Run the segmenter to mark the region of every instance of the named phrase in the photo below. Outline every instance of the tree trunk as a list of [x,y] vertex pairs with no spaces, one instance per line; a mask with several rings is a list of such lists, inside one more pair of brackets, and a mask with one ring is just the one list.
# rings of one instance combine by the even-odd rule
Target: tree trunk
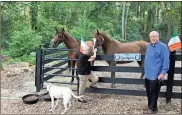
[[[159,2],[157,2],[156,13],[155,18],[156,16],[155,21],[156,26],[158,26],[158,22],[159,12]],[[157,29],[157,31],[158,31],[158,30]]]
[[[170,14],[168,14],[169,18],[168,16],[168,31],[167,36],[167,40],[168,42],[171,37],[173,27],[172,26],[172,15]],[[171,5],[172,2],[168,3],[170,4],[169,7],[171,7],[172,3]]]
[[[1,13],[0,18],[0,25],[1,25],[0,29],[0,33],[1,33],[2,23],[1,23],[3,19],[2,10],[2,2],[0,5],[1,5],[0,8],[0,15]],[[2,63],[2,55],[1,55],[0,56],[0,60],[1,58],[0,63],[0,71],[3,70]],[[2,38],[2,33],[0,36]],[[2,44],[0,47],[1,48],[2,48]],[[0,49],[0,55],[1,53],[1,51]],[[2,40],[3,39],[1,39],[1,40]]]
[[[85,29],[87,29],[86,26],[86,10],[84,10],[83,14],[83,18],[82,23],[83,21],[83,26],[84,30],[88,31]],[[86,33],[84,31],[84,37],[86,37]]]
[[170,18],[172,18],[170,14],[168,24],[168,29],[167,40],[169,40],[171,36],[172,32],[172,22],[171,24],[172,19]]
[[125,19],[125,2],[123,2],[122,15],[122,39],[125,40],[125,34],[124,36],[125,29],[124,27],[125,23],[124,25]]
[[77,19],[76,15],[77,16],[75,8],[72,8],[71,17],[71,23],[73,28],[76,24],[76,21],[74,20],[78,20]]
[[148,34],[151,30],[151,9],[149,9],[147,15],[148,13],[147,18],[147,24],[146,31]]
[[30,10],[31,18],[31,23],[32,29],[37,30],[37,22],[38,10],[38,6],[37,2],[31,2]]
[[180,37],[182,41],[182,26],[181,28],[182,24],[182,1],[181,4],[180,11],[179,11],[181,16],[179,17],[181,17],[179,25],[179,32],[177,33],[181,33],[180,36]]
[[29,10],[27,6],[25,6],[24,11],[24,17],[25,21],[28,21],[29,15],[28,10]]
[[136,14],[137,20],[139,16],[139,1],[137,1]]
[[[143,32],[147,32],[147,23],[141,23],[141,24],[143,28]],[[142,11],[144,12],[140,14],[142,14],[142,18],[145,19],[146,15],[145,16],[145,11]],[[141,22],[141,21],[140,20],[140,22]]]
[[126,40],[126,30],[127,22],[129,11],[130,3],[127,3],[127,8],[126,13],[125,24],[124,31],[125,29],[124,34],[125,36],[124,37]]
[[56,8],[57,10],[56,4],[52,9],[52,15],[51,16],[54,21],[56,21],[57,17],[56,13],[57,15]]
[[[2,15],[3,6],[1,2],[0,5],[0,34],[1,32],[0,37],[2,42],[2,37],[3,39],[1,31],[2,27],[3,17],[3,13]],[[1,44],[1,46],[2,46],[2,45]]]
[[156,14],[155,10],[151,10],[151,19],[152,17],[151,26],[151,30],[154,29],[154,28],[156,24],[155,19]]

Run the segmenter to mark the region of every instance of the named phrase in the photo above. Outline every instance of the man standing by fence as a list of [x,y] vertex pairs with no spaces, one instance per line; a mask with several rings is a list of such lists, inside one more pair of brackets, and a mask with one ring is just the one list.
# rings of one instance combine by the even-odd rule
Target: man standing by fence
[[144,70],[145,72],[145,82],[146,90],[148,101],[148,107],[145,108],[143,113],[146,114],[153,114],[157,113],[158,109],[157,108],[157,102],[161,86],[161,81],[164,77],[169,68],[169,55],[170,55],[168,47],[163,43],[159,40],[159,34],[157,31],[153,31],[149,33],[150,40],[151,42],[147,48],[145,58]]

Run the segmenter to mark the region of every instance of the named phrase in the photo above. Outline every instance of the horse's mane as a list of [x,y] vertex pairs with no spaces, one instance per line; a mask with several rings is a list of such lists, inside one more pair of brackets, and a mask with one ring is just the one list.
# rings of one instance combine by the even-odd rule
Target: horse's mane
[[99,33],[103,36],[104,39],[108,41],[112,41],[112,40],[106,33],[102,31],[102,32]]
[[79,41],[67,33],[65,31],[64,34],[68,36],[70,38],[76,41]]
[[79,41],[80,43],[80,40],[76,39],[78,43]]

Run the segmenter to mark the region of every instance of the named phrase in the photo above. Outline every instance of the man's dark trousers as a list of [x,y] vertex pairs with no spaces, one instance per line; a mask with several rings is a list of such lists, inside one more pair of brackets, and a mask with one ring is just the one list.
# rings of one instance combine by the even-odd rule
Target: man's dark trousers
[[156,111],[157,109],[157,101],[158,99],[161,86],[160,82],[159,82],[158,78],[155,80],[150,80],[146,78],[145,79],[145,84],[147,95],[148,101],[148,105],[149,109],[153,110],[151,111]]

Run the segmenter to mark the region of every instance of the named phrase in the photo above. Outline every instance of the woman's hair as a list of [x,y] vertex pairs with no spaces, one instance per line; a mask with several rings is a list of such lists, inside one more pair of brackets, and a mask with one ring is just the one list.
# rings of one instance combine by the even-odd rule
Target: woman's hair
[[88,52],[93,52],[94,45],[93,42],[89,41],[86,41],[85,44],[87,46],[81,47],[80,48],[80,52],[82,52],[84,50],[88,50]]
[[93,47],[94,47],[92,42],[88,41],[86,41],[86,43],[88,47],[89,52],[93,52]]

